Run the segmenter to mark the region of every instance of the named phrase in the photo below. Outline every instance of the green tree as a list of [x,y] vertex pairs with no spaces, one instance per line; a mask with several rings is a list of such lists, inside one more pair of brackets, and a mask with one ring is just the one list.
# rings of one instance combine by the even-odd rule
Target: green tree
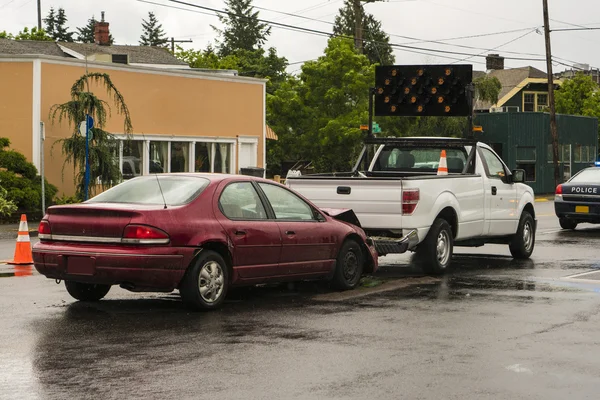
[[48,35],[54,38],[55,36],[56,17],[57,17],[56,13],[53,7],[51,7],[46,18],[43,19],[44,25],[44,29]]
[[[37,173],[37,169],[32,163],[28,162],[24,155],[16,151],[9,149],[10,141],[8,138],[0,138],[0,209],[4,209],[7,212],[13,212],[14,208],[11,204],[24,211],[28,211],[41,210],[41,178]],[[57,188],[45,181],[45,196],[46,204],[50,204],[57,191]],[[1,210],[0,214],[4,214]]]
[[595,116],[600,117],[599,108],[600,110],[600,97],[598,93],[599,86],[591,77],[578,72],[572,79],[567,79],[556,92],[555,97],[556,112],[565,114],[578,115]]
[[35,27],[32,27],[30,31],[26,26],[24,29],[17,34],[14,38],[16,40],[21,40],[44,41],[53,41],[52,37],[48,36],[43,29],[39,30]]
[[14,36],[10,33],[5,32],[7,31],[1,31],[0,34],[0,39],[14,39]]
[[[97,21],[93,15],[88,21],[85,26],[76,28],[77,30],[77,41],[83,43],[95,43],[95,26],[98,21]],[[112,34],[109,35],[110,44],[113,45],[114,41]]]
[[55,41],[64,42],[73,42],[74,40],[73,36],[75,32],[69,32],[66,24],[68,20],[66,16],[65,10],[63,8],[59,8],[56,16],[56,20],[54,28],[54,33],[53,37]]
[[185,50],[178,46],[176,51],[175,56],[187,63],[193,68],[218,69],[226,69],[237,70],[240,76],[244,76],[268,79],[267,86],[267,93],[273,94],[288,77],[286,70],[288,63],[286,58],[278,56],[275,48],[251,50],[238,49],[226,56],[222,57],[217,54],[210,45],[204,50]]
[[318,60],[305,63],[298,78],[292,78],[282,84],[278,90],[267,98],[268,112],[267,116],[268,122],[278,135],[280,139],[268,148],[268,163],[272,173],[280,172],[277,168],[282,161],[311,160],[317,171],[346,171],[352,167],[361,148],[363,135],[359,127],[368,120],[368,94],[374,80],[374,65],[370,63],[367,56],[356,53],[352,39],[331,38],[324,54]]
[[250,51],[260,49],[267,39],[271,30],[265,23],[261,23],[258,19],[259,12],[254,10],[252,4],[252,0],[225,0],[227,14],[218,16],[219,20],[225,27],[221,30],[213,26],[213,28],[220,37],[218,44],[218,52],[220,56],[224,57],[233,53],[237,50],[245,50]]
[[141,36],[139,41],[140,45],[145,46],[164,46],[168,40],[164,31],[162,28],[162,24],[159,23],[154,13],[149,11],[148,16],[148,20],[142,20],[142,26],[143,32]]
[[[365,12],[361,3],[362,17],[362,27],[363,43],[364,53],[372,63],[378,63],[382,65],[387,65],[395,63],[395,58],[393,54],[393,50],[389,42],[390,38],[382,29],[381,22],[375,19],[373,15]],[[339,14],[336,16],[333,31],[337,35],[355,37],[355,24],[356,18],[353,4],[353,0],[345,0],[344,5],[339,11]],[[375,1],[365,1],[370,3]]]
[[[128,109],[123,97],[111,80],[109,74],[93,72],[84,74],[73,85],[70,92],[71,100],[62,104],[55,104],[50,111],[50,117],[53,123],[57,120],[60,124],[64,119],[73,129],[71,137],[57,141],[61,145],[65,160],[63,168],[69,163],[73,165],[75,173],[75,181],[77,185],[77,193],[80,198],[85,198],[84,182],[85,174],[85,157],[86,139],[79,134],[78,130],[80,122],[85,120],[86,115],[90,115],[95,119],[94,128],[91,129],[93,137],[89,145],[90,182],[95,182],[99,179],[103,189],[107,189],[121,180],[120,168],[114,161],[118,146],[118,142],[113,135],[104,130],[110,111],[109,104],[98,97],[90,89],[90,85],[94,85],[99,89],[104,89],[111,98],[116,107],[117,113],[122,115],[124,120],[124,132],[129,135],[133,130]],[[95,193],[94,185],[90,185],[91,196]]]

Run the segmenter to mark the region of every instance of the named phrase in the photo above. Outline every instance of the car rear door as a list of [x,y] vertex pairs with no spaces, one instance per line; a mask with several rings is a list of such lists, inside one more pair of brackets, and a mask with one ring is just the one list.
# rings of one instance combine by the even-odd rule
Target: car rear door
[[328,222],[321,218],[314,208],[300,197],[288,189],[278,185],[260,182],[258,186],[268,201],[280,231],[282,239],[282,249],[279,262],[281,270],[287,275],[308,275],[329,272],[335,263],[335,251],[337,244],[337,237],[328,226]]
[[280,274],[278,266],[282,242],[279,228],[275,220],[269,219],[265,206],[252,183],[248,181],[231,181],[222,184],[217,193],[218,197],[215,213],[216,217],[226,232],[228,237],[233,245],[233,268],[241,279],[250,279],[275,276]]

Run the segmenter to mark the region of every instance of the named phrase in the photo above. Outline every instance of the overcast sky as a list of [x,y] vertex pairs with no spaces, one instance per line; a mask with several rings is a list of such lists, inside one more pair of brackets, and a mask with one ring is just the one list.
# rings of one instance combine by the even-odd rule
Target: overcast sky
[[[470,55],[484,55],[491,52],[514,58],[543,59],[545,52],[542,24],[542,0],[392,0],[381,3],[367,4],[364,8],[382,22],[384,30],[390,35],[392,43],[419,47],[424,54],[395,49],[396,64],[471,62],[476,70],[485,70],[485,58],[476,56],[461,62]],[[155,13],[169,37],[194,40],[191,44],[181,44],[186,48],[204,48],[215,40],[215,34],[210,25],[218,25],[218,20],[213,13],[163,0],[147,0],[167,7],[136,0],[41,0],[43,17],[51,7],[66,9],[70,29],[84,25],[93,14],[98,20],[103,10],[117,44],[137,44],[141,33],[141,21],[151,10]],[[255,0],[253,5],[273,11],[260,9],[260,18],[319,31],[331,32],[334,18],[342,4],[343,0]],[[566,64],[581,63],[600,68],[600,30],[590,31],[556,32],[552,33],[552,49],[556,60]],[[302,61],[318,58],[326,45],[327,37],[286,30],[274,26],[268,45],[276,47],[280,56],[285,56],[292,64],[288,71],[298,71]],[[551,29],[572,28],[579,24],[588,27],[600,27],[600,0],[550,0]],[[37,22],[37,0],[0,0],[0,30],[16,33],[25,26],[35,26]],[[506,68],[531,65],[546,71],[545,61],[506,59]],[[191,3],[219,9],[224,9],[224,0],[186,0]],[[450,40],[445,39],[501,32],[512,31],[508,33]],[[467,55],[435,53],[432,49],[461,53]],[[318,20],[300,19],[280,12],[290,13]],[[555,63],[554,72],[564,70],[566,66]],[[444,44],[427,42],[444,40]]]

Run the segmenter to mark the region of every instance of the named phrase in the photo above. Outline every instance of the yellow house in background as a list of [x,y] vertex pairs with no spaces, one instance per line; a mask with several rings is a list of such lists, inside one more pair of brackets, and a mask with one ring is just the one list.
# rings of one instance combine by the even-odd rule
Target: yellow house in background
[[[124,178],[156,172],[201,172],[240,173],[240,168],[253,167],[266,168],[266,138],[277,139],[265,122],[265,80],[237,76],[235,71],[203,71],[191,69],[163,49],[138,46],[104,46],[92,44],[17,41],[0,38],[0,121],[0,136],[9,138],[13,149],[23,153],[40,171],[43,149],[45,178],[59,189],[59,194],[73,195],[75,190],[72,165],[63,169],[64,159],[59,144],[53,147],[57,140],[70,136],[74,129],[66,123],[51,122],[49,111],[53,105],[69,101],[71,85],[87,71],[107,73],[124,98],[129,109],[133,126],[133,141],[124,141],[123,120],[108,97],[103,97],[113,109],[105,129],[119,137],[118,161]],[[105,96],[104,88],[91,85],[90,89],[98,95]]]

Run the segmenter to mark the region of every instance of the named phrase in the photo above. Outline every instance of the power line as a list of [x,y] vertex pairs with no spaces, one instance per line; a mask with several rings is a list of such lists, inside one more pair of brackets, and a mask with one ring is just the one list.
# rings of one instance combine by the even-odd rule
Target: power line
[[[513,39],[496,47],[493,49],[491,50],[496,50],[504,46],[514,42],[534,32],[537,28],[533,30],[532,30]],[[473,57],[468,57],[461,60],[459,61],[464,61],[468,60]],[[484,54],[485,53],[480,53],[480,55]]]
[[600,30],[600,27],[582,27],[580,28],[566,28],[552,29],[552,32],[567,31],[583,31],[596,30]]
[[[332,33],[310,28],[305,28],[258,18],[254,18],[241,15],[236,15],[237,18],[246,19],[254,19],[260,22],[265,23],[273,27],[288,30],[307,33],[319,36],[323,36],[330,37],[334,36],[353,39],[353,37],[342,35],[336,35]],[[401,44],[389,43],[390,47],[403,51],[411,51],[417,53],[419,51],[424,52],[444,54],[463,56],[484,57],[483,55],[468,53],[442,50],[405,45]],[[213,12],[217,14],[228,14],[227,11],[185,2],[180,0],[166,0],[169,2],[183,5]],[[526,61],[544,61],[543,59],[515,57],[506,57],[504,59]],[[368,42],[388,45],[388,43],[382,42],[377,42],[370,40],[364,40]],[[153,3],[155,4],[169,7],[168,5]],[[135,0],[146,2],[145,0]]]

